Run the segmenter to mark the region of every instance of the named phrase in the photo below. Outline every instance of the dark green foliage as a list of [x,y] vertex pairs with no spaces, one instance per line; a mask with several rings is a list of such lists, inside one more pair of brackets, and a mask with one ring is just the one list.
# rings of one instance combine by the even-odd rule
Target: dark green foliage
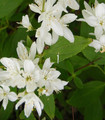
[[[41,118],[39,118],[35,109],[33,111],[29,118],[26,118],[24,115],[23,107],[17,111],[15,109],[15,104],[9,103],[7,108],[4,112],[2,104],[0,110],[0,120],[56,120],[72,120],[74,115],[75,120],[101,120],[105,119],[105,89],[104,91],[105,85],[105,53],[99,53],[101,52],[96,53],[94,49],[88,46],[92,41],[93,36],[88,34],[93,32],[94,30],[85,23],[75,21],[70,27],[73,32],[75,36],[75,42],[71,43],[64,38],[59,36],[59,41],[44,51],[43,55],[38,55],[43,59],[40,62],[49,57],[51,57],[51,61],[55,62],[54,67],[60,71],[61,73],[60,79],[64,80],[69,82],[64,91],[55,95],[55,94],[48,97],[44,96],[40,97],[44,104],[44,108]],[[28,5],[34,1],[32,0],[0,0],[0,58],[5,57],[17,57],[16,49],[18,41],[24,40],[24,43],[28,49],[30,47],[32,42],[36,41],[35,34],[35,30],[31,32],[26,32],[26,29],[22,28],[18,28],[17,22],[21,21],[23,15],[28,14],[31,22],[35,29],[41,26],[37,21],[37,17],[38,15],[34,13],[29,9]],[[80,10],[75,13],[80,17],[82,17],[81,10],[85,8],[83,4],[84,0],[78,0],[80,5]],[[95,0],[86,0],[91,6]],[[57,63],[57,57],[59,54],[59,63]],[[103,2],[105,3],[105,0],[99,0],[100,3]]]

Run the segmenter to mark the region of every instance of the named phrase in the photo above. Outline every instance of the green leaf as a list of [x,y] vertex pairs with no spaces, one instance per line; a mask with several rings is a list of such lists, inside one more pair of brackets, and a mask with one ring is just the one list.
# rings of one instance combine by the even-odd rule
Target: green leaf
[[76,69],[77,69],[89,63],[89,62],[86,58],[79,56],[75,55],[77,56],[74,56],[70,58],[70,62],[71,62],[75,70]]
[[90,102],[90,104],[86,106],[84,116],[84,120],[103,120],[103,114],[102,105],[99,99],[95,99],[93,103],[91,104]]
[[74,82],[78,89],[79,87],[80,89],[83,88],[83,84],[80,78],[76,77],[74,78]]
[[63,120],[63,117],[61,113],[57,107],[56,106],[55,113],[55,114],[58,120]]
[[24,111],[22,111],[19,116],[20,119],[23,120],[36,120],[36,119],[33,114],[32,112],[31,114],[27,119],[25,115],[24,116]]
[[42,96],[41,95],[41,99],[44,105],[44,109],[46,113],[50,118],[51,119],[53,119],[55,115],[55,104],[53,95],[49,96],[44,96],[46,95]]
[[73,72],[74,74],[74,69],[72,64],[71,64],[70,60],[66,60],[64,61],[63,61],[58,64],[56,64],[56,66],[65,70],[72,74]]
[[89,33],[93,33],[94,31],[94,29],[87,24],[88,23],[82,22],[81,25],[80,34],[81,36],[89,38],[90,36],[90,38],[94,36],[89,35]]
[[57,62],[57,55],[59,55],[59,62],[60,62],[79,53],[80,52],[85,48],[86,48],[91,41],[91,39],[83,38],[85,37],[75,36],[75,42],[74,43],[70,43],[69,41],[62,37],[61,36],[56,44],[51,46],[50,49],[46,50],[44,54],[45,58],[46,58],[50,57],[52,61]]
[[16,9],[23,1],[24,0],[0,0],[0,18],[4,17],[8,15]]
[[30,37],[28,35],[27,37],[27,42],[26,40],[27,44],[27,47],[31,48],[30,47],[32,43],[32,41]]
[[5,56],[8,57],[12,57],[10,56],[15,57],[17,56],[16,49],[18,42],[22,40],[26,40],[27,33],[26,33],[25,29],[17,29],[11,36],[10,38],[6,39],[6,40],[3,47],[2,53],[3,57]]
[[[95,2],[95,0],[90,0],[89,3],[94,4]],[[100,3],[102,2],[105,3],[105,0],[96,0]]]
[[0,112],[0,120],[8,120],[10,116],[12,113],[14,106],[15,105],[11,102],[9,102],[5,111],[3,107],[1,107]]
[[91,82],[90,82],[84,85],[85,86],[81,89],[76,90],[73,95],[68,101],[69,104],[76,107],[82,107],[86,106],[95,100],[95,99],[100,97],[104,89],[105,83],[103,82],[97,81],[93,81]]
[[87,48],[83,50],[83,53],[86,58],[90,61],[94,61],[94,63],[101,65],[105,65],[105,53],[99,53],[101,52],[96,53],[94,48],[90,47],[87,47]]

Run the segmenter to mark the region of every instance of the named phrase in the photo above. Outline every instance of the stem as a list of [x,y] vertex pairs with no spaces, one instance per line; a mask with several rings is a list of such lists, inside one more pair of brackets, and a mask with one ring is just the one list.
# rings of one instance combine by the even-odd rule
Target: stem
[[[74,72],[76,72],[89,66],[93,64],[95,64],[93,63],[101,59],[101,58],[102,57],[98,58],[95,60],[79,68]],[[95,67],[95,66],[94,65],[94,67]]]
[[97,58],[97,59],[83,66],[79,68],[74,72],[76,72],[80,70],[90,66],[91,67],[97,67],[104,75],[105,73],[105,72],[101,67],[96,64],[93,63],[95,62],[101,59],[102,58]]
[[9,27],[7,26],[3,26],[5,27],[0,28],[0,32],[1,31],[5,29]]
[[93,67],[97,67],[104,75],[105,73],[105,72],[100,66],[96,65],[91,65]]
[[72,116],[73,120],[74,120],[74,108],[72,106]]
[[43,0],[43,3],[42,12],[44,12],[45,2],[45,0]]

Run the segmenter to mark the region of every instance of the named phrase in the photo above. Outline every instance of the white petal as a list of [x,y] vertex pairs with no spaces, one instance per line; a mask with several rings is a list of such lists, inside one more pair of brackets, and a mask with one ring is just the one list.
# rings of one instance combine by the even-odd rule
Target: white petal
[[77,21],[81,21],[86,22],[86,20],[81,18],[75,20]]
[[24,63],[24,71],[27,73],[32,73],[34,71],[35,67],[35,66],[31,60],[25,60]]
[[54,16],[58,19],[61,17],[63,11],[67,13],[68,13],[68,12],[65,7],[66,6],[61,4],[63,3],[58,3],[54,5],[52,9],[52,12]]
[[97,0],[95,0],[95,6],[97,6],[99,4]]
[[17,100],[18,98],[16,94],[17,93],[11,92],[8,94],[8,98],[10,101],[14,101],[13,102]]
[[33,60],[33,62],[36,66],[38,64],[39,60],[39,58],[37,58]]
[[10,78],[9,73],[6,71],[0,71],[0,81],[6,80]]
[[62,22],[66,24],[69,23],[74,22],[72,21],[76,20],[77,16],[74,14],[65,14],[61,19]]
[[96,50],[97,53],[101,48],[101,45],[99,41],[97,40],[93,40],[93,42],[89,44],[89,46],[94,47]]
[[0,86],[2,86],[4,91],[7,93],[11,90],[10,89],[8,86],[2,85]]
[[86,10],[93,14],[93,10],[92,9],[86,1],[84,1],[84,3]]
[[101,26],[97,26],[96,28],[95,26],[95,35],[97,39],[101,39],[99,38],[102,36],[103,32],[103,30]]
[[57,79],[60,75],[61,73],[60,72],[55,70],[56,71],[50,71],[49,74],[50,77],[48,77],[52,80]]
[[13,61],[15,65],[15,69],[19,74],[20,70],[20,65],[21,67],[20,62],[18,59],[12,58]]
[[61,36],[63,36],[63,29],[61,24],[55,19],[51,20],[51,27],[54,31],[55,33]]
[[6,67],[11,70],[14,70],[15,68],[14,61],[13,63],[12,59],[8,58],[4,58],[6,57],[3,58],[0,60],[2,64]]
[[76,10],[80,9],[79,8],[79,4],[75,1],[77,0],[68,0],[68,6],[73,9]]
[[44,63],[43,68],[44,69],[49,69],[53,64],[50,60],[50,58],[47,58]]
[[101,45],[105,46],[105,35],[102,35],[100,39]]
[[86,19],[91,16],[93,16],[93,14],[86,10],[82,10],[83,17]]
[[37,50],[40,55],[43,51],[44,49],[44,38],[43,40],[39,38],[39,40],[38,38],[36,42],[37,44]]
[[15,77],[15,81],[14,81],[17,87],[20,88],[24,88],[26,84],[25,83],[25,79],[21,76],[19,75]]
[[36,81],[30,81],[28,82],[27,83],[26,88],[27,92],[33,92],[37,87],[36,83],[34,82]]
[[31,23],[30,23],[28,15],[26,15],[22,17],[22,24],[25,28],[29,28],[31,25]]
[[64,29],[64,37],[69,41],[72,43],[74,42],[74,38],[73,34],[70,29],[69,29],[66,27],[62,28]]
[[42,110],[44,106],[43,105],[43,104],[39,98],[35,95],[34,105],[35,105],[37,111],[39,116],[41,116]]
[[51,45],[52,41],[51,34],[49,33],[47,33],[46,37],[44,37],[45,42],[47,45]]
[[4,97],[3,93],[4,95],[4,92],[2,88],[0,88],[0,103],[3,99]]
[[95,9],[95,13],[97,17],[103,17],[101,16],[105,15],[105,6],[102,2],[101,4],[98,4]]
[[24,108],[25,116],[28,118],[30,115],[32,111],[33,107],[33,102],[30,101],[28,104],[28,102],[26,103]]
[[55,91],[63,90],[65,85],[67,85],[69,83],[65,81],[61,81],[60,79],[56,79],[54,83],[53,81],[53,86]]
[[39,116],[41,116],[41,112],[42,112],[40,105],[37,100],[35,103],[35,106]]
[[26,48],[23,44],[22,42],[18,42],[17,53],[19,58],[22,60],[28,59],[28,53]]
[[4,98],[3,103],[4,111],[6,109],[8,102],[8,98],[6,98],[8,97]]
[[46,16],[46,13],[44,12],[42,13],[41,14],[38,18],[38,23],[39,23],[44,20],[45,20]]
[[93,16],[91,16],[87,18],[86,21],[90,26],[95,27],[99,25],[97,18]]
[[34,60],[34,59],[36,55],[36,43],[34,41],[33,44],[31,46],[29,54],[29,58],[32,60]]
[[39,68],[35,70],[34,74],[35,78],[35,82],[38,82],[39,81],[41,76],[41,72],[40,68]]
[[56,43],[58,40],[59,36],[53,31],[52,32],[52,45]]
[[30,8],[33,12],[41,14],[41,12],[38,6],[32,3],[32,4],[29,5]]
[[47,0],[47,2],[45,4],[45,9],[46,11],[50,11],[53,5],[56,1],[57,0]]
[[23,98],[16,104],[15,109],[17,110],[19,106],[25,102],[25,99]]

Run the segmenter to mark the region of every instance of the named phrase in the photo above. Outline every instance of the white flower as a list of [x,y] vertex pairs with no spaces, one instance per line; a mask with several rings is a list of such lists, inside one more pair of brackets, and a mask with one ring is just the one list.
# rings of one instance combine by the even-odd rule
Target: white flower
[[[22,62],[24,62],[24,60],[28,60],[26,59],[31,60],[36,64],[39,62],[39,58],[36,58],[35,60],[36,52],[36,44],[37,43],[33,42],[30,48],[29,53],[27,49],[22,42],[18,42],[17,52],[18,56]],[[23,64],[23,63],[22,63],[22,64]]]
[[43,0],[34,0],[36,4],[33,4],[33,3],[29,5],[30,8],[33,12],[41,14],[43,8],[44,2],[43,4]]
[[10,92],[10,90],[8,86],[5,86],[3,84],[1,89],[0,87],[0,102],[3,101],[3,106],[5,111],[6,108],[8,103],[8,99],[9,100],[13,102],[16,101],[18,97],[17,97],[16,93],[12,92]]
[[17,86],[18,88],[22,88],[26,87],[27,92],[33,92],[37,87],[37,83],[39,79],[40,72],[39,71],[39,66],[34,64],[31,60],[26,60],[22,63],[24,64],[20,66],[18,62],[11,60],[13,59],[7,58],[3,58],[2,57],[1,62],[6,68],[6,71],[0,71],[0,76],[1,84],[8,85],[13,87]]
[[[37,45],[36,45],[38,53],[41,54],[43,51],[45,44],[50,46],[57,42],[58,38],[58,35],[53,31],[51,36],[51,33],[49,33],[45,26],[42,25],[41,27],[37,29],[36,34],[37,39],[36,42]],[[44,31],[44,32],[43,33],[43,31]]]
[[[59,90],[63,90],[65,85],[66,85],[69,83],[65,81],[61,81],[58,77],[60,76],[60,72],[53,68],[49,68],[54,64],[50,62],[50,58],[48,58],[47,60],[46,58],[45,64],[44,62],[43,68],[41,72],[42,72],[41,75],[42,75],[38,84],[40,88],[38,91],[39,91],[39,94],[42,90],[42,94],[46,94],[48,96],[52,94],[54,90],[55,91],[58,92]],[[41,88],[45,87],[44,88],[44,89]]]
[[103,35],[99,38],[101,39],[96,40],[92,40],[94,41],[90,44],[88,45],[95,48],[96,50],[95,49],[96,52],[100,51],[101,53],[105,52],[105,35]]
[[[41,54],[43,51],[45,44],[50,45],[51,45],[52,40],[51,35],[47,30],[46,27],[42,26],[41,27],[37,29],[36,34],[37,39],[36,42],[37,45],[36,45],[38,53]],[[43,33],[43,31],[44,31],[44,32]]]
[[24,112],[26,117],[29,117],[34,107],[35,108],[36,108],[37,111],[39,116],[41,116],[41,112],[42,112],[44,106],[42,102],[41,101],[38,96],[37,96],[33,93],[26,93],[28,94],[23,93],[22,95],[24,95],[20,97],[22,97],[20,101],[16,104],[16,109],[18,109],[18,108],[21,104],[25,103]]
[[67,24],[72,22],[78,17],[74,14],[68,14],[64,15],[62,18],[61,16],[60,22],[62,26],[63,32],[63,36],[68,40],[71,42],[74,42],[74,38],[73,34],[69,28],[67,28]]
[[[51,45],[56,43],[59,37],[59,36],[63,36],[68,40],[71,42],[74,42],[74,37],[71,31],[71,29],[70,31],[68,27],[67,29],[67,24],[73,22],[77,17],[76,15],[72,14],[67,14],[62,17],[61,16],[63,11],[66,11],[59,2],[55,4],[56,0],[48,0],[44,3],[46,4],[41,4],[41,3],[36,5],[32,4],[29,5],[31,10],[35,12],[37,12],[41,15],[38,18],[38,22],[42,22],[42,23],[41,27],[37,30],[36,34],[37,40],[37,47],[38,53],[42,53],[44,48],[45,43],[47,45]],[[67,1],[68,4],[71,1]],[[52,32],[48,32],[51,30],[52,30]],[[44,34],[43,32],[44,30]],[[42,10],[43,9],[45,10]]]
[[100,3],[100,5],[97,0],[95,0],[95,6],[91,8],[86,2],[84,2],[85,8],[86,9],[82,11],[82,12],[84,19],[79,19],[79,21],[84,21],[91,26],[95,28],[95,31],[98,38],[100,37],[100,33],[99,35],[100,32],[102,34],[105,30],[105,4],[104,3]]
[[79,8],[79,4],[75,1],[77,0],[59,0],[59,3],[65,8],[67,8],[67,6],[71,8],[71,9],[78,10]]
[[39,70],[34,64],[31,60],[25,60],[24,63],[24,68],[22,69],[24,69],[21,74],[24,79],[24,83],[26,84],[24,84],[26,87],[27,92],[33,92],[37,87],[37,83],[39,79],[40,74]]
[[24,79],[23,81],[21,74],[20,76],[21,71],[20,70],[20,66],[17,60],[15,59],[9,58],[5,58],[5,57],[0,60],[0,61],[6,68],[6,70],[4,71],[0,71],[0,80],[2,83],[2,84],[14,87],[17,86],[20,88],[24,86]]
[[28,15],[26,15],[22,17],[22,22],[19,23],[19,22],[16,23],[23,25],[23,27],[29,29],[26,31],[31,31],[32,30],[32,26],[29,20],[29,19]]
[[[40,11],[42,10],[39,9],[43,7],[37,6],[38,7],[40,12],[38,12],[40,15],[38,19],[39,22],[43,21],[44,26],[46,26],[49,32],[51,29],[55,30],[53,31],[59,35],[63,36],[63,31],[61,25],[58,20],[58,17],[62,15],[61,14],[63,10],[62,10],[60,5],[54,5],[54,4],[56,0],[47,0],[44,5],[44,10]],[[36,5],[35,7],[32,3],[31,5],[29,5],[31,10],[35,12],[37,12],[36,9]],[[40,5],[43,6],[43,4]]]

